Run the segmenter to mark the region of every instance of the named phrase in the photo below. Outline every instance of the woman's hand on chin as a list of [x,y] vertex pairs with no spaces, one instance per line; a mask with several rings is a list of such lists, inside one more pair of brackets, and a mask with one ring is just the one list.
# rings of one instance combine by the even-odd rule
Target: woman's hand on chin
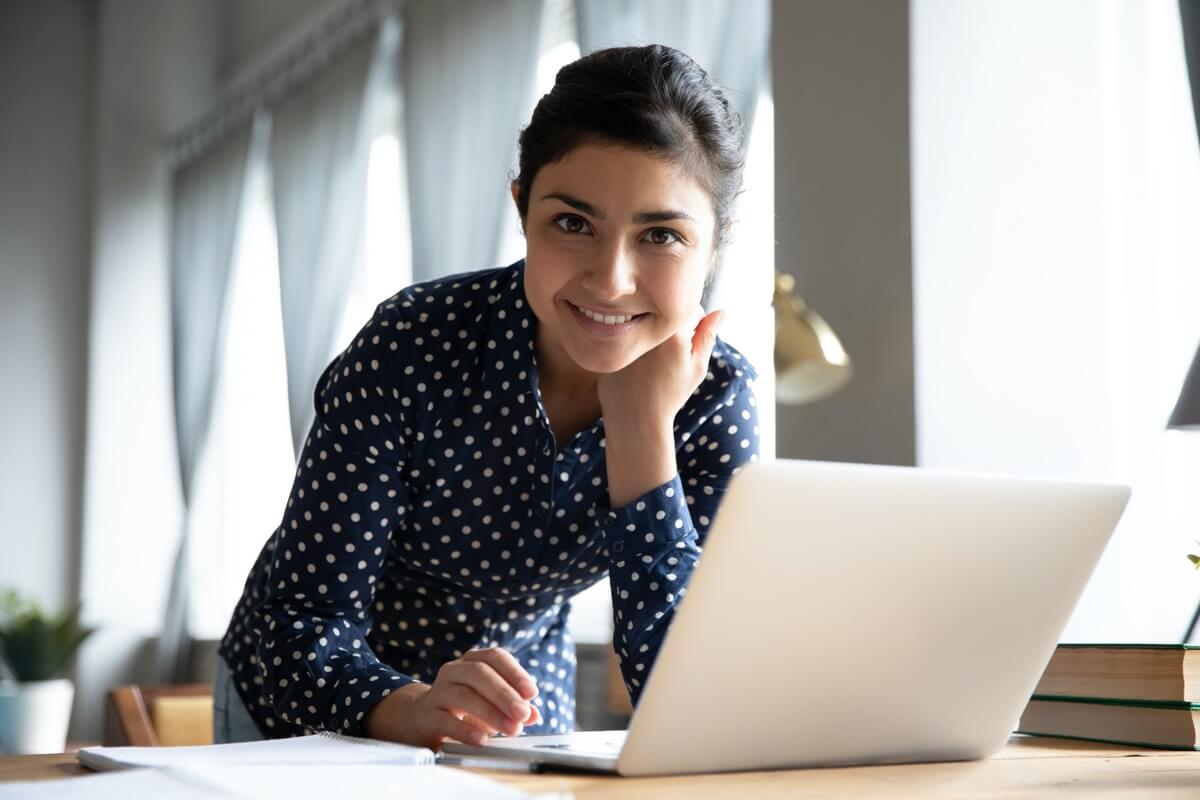
[[690,320],[674,334],[621,370],[598,376],[597,389],[605,423],[606,435],[610,439],[626,430],[638,433],[656,433],[673,428],[674,417],[704,379],[719,325],[724,315],[724,311],[716,310],[706,315],[698,304]]
[[706,314],[698,304],[690,321],[659,345],[619,371],[598,376],[597,390],[604,420],[611,508],[617,508],[669,480],[676,472],[673,430],[675,416],[703,380],[724,312],[719,310]]

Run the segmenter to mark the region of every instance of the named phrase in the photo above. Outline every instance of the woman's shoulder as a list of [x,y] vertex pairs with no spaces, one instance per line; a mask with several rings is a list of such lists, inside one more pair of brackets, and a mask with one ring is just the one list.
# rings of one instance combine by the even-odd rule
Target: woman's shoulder
[[378,305],[376,315],[408,321],[430,322],[434,320],[451,322],[485,312],[486,306],[502,302],[506,295],[521,290],[524,264],[522,260],[507,266],[455,274],[408,285]]
[[749,360],[732,345],[718,337],[709,360],[709,368],[705,378],[689,398],[677,416],[677,423],[689,434],[694,433],[711,418],[720,421],[721,408],[748,410],[748,415],[753,415],[751,410],[756,404],[754,389],[757,372]]
[[718,336],[709,360],[709,370],[702,387],[706,385],[731,389],[735,392],[753,386],[758,376],[757,371],[748,358],[735,347]]
[[470,380],[491,340],[504,333],[498,327],[510,328],[517,318],[529,312],[524,302],[523,260],[508,266],[452,275],[407,286],[378,305],[370,319],[328,368],[325,377],[335,384],[358,376],[391,382],[387,387],[374,384],[367,390],[396,395],[406,394],[410,386],[421,392],[437,383]]

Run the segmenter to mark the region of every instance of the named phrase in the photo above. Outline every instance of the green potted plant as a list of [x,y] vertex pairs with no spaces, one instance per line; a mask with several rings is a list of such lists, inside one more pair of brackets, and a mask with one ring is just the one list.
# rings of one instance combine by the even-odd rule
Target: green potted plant
[[10,590],[0,596],[0,658],[6,666],[0,666],[0,751],[17,754],[61,752],[65,749],[66,734],[74,695],[74,684],[63,675],[81,644],[94,631],[81,625],[79,604],[58,616],[45,613],[34,603]]

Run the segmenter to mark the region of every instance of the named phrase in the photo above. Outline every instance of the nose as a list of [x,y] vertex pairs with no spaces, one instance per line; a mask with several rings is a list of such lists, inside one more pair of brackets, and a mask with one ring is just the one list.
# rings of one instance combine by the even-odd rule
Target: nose
[[599,252],[582,279],[583,286],[599,300],[612,301],[636,293],[636,278],[634,261],[621,243],[616,242]]

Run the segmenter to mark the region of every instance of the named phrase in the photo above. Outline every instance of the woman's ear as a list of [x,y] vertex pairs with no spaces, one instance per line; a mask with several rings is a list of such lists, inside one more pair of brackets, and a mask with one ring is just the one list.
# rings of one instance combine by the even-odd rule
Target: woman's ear
[[517,209],[519,223],[521,226],[523,233],[525,228],[525,221],[521,214],[519,199],[519,184],[517,180],[510,181],[510,192],[514,205]]

